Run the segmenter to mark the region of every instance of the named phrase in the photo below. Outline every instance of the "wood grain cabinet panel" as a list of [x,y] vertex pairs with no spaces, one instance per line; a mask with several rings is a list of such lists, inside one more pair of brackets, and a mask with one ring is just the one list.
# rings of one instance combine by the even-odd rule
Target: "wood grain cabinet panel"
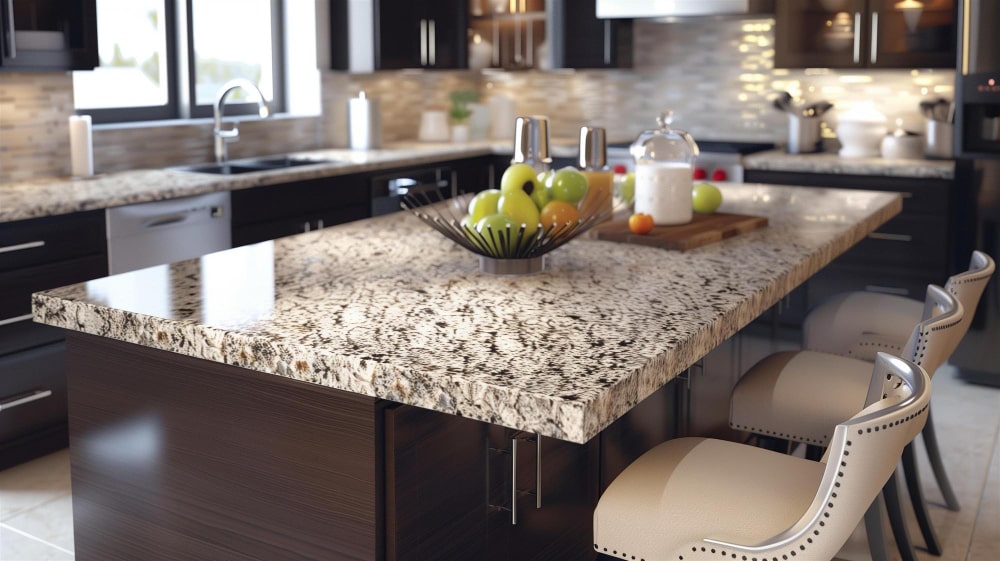
[[371,560],[381,556],[376,524],[381,491],[377,466],[380,408],[376,400],[275,376],[73,332],[68,338],[70,357],[70,431],[76,555],[78,561],[211,559],[240,560]]

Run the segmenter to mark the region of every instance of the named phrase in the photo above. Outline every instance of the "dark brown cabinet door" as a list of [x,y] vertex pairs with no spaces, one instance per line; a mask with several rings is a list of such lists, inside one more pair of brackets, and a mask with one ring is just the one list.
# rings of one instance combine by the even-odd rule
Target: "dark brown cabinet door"
[[957,9],[955,0],[912,0],[902,2],[898,0],[869,0],[869,17],[871,35],[868,53],[870,66],[889,68],[954,68],[956,61],[956,31]]
[[386,560],[416,560],[485,559],[487,542],[486,530],[487,512],[485,487],[486,475],[486,439],[488,424],[415,407],[403,405],[385,410],[385,489],[386,505],[385,510]]
[[555,66],[565,68],[630,68],[632,64],[632,20],[614,19],[597,19],[596,14],[596,2],[566,2],[561,11],[561,17],[557,23],[561,28],[549,34],[562,42],[563,61],[555,60]]
[[825,67],[836,68],[865,67],[867,56],[864,48],[867,43],[867,8],[865,0],[779,0],[776,7],[775,39],[776,43],[775,66],[781,68]]
[[375,63],[376,69],[382,70],[416,68],[457,69],[466,68],[466,52],[467,2],[455,0],[379,0],[376,9],[376,46]]
[[778,0],[776,7],[775,39],[776,43],[775,66],[781,68],[825,67],[830,68],[953,68],[955,64],[957,7],[954,0]]
[[98,65],[96,10],[96,0],[0,0],[0,70],[89,70]]

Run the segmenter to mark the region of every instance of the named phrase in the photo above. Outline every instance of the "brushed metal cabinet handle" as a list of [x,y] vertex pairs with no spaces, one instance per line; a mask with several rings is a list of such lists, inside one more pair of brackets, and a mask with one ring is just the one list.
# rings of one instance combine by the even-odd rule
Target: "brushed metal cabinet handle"
[[872,38],[870,48],[870,61],[873,65],[877,63],[878,49],[878,23],[879,15],[877,11],[873,11],[871,24],[872,28],[871,32],[872,34]]
[[318,219],[317,222],[317,229],[322,229],[325,227],[324,224],[324,220],[322,219]]
[[16,58],[17,52],[15,38],[14,15],[13,0],[6,0],[7,4],[7,38],[9,58]]
[[0,253],[4,253],[17,251],[30,249],[39,247],[43,247],[45,245],[45,241],[41,240],[34,241],[18,244],[0,247]]
[[0,326],[3,326],[30,320],[33,317],[31,313],[18,316],[16,316],[0,320]]
[[311,224],[307,221],[303,223],[303,233],[307,233],[310,232],[311,228]]
[[542,492],[541,477],[542,471],[541,434],[536,434],[536,509],[540,509],[542,506],[541,502]]
[[963,5],[963,15],[962,28],[963,34],[961,60],[962,67],[961,69],[962,75],[969,75],[969,64],[970,56],[969,52],[971,44],[970,40],[971,24],[971,18],[970,14],[971,6],[971,0],[964,0]]
[[513,437],[511,450],[512,458],[511,498],[511,521],[512,525],[517,525],[517,445],[518,439]]
[[611,66],[611,20],[607,18],[604,22],[604,62],[606,66]]
[[436,20],[430,19],[428,27],[428,56],[429,66],[436,66]]
[[908,289],[876,285],[866,285],[865,291],[898,295],[903,296],[908,296],[910,292]]
[[53,392],[50,390],[36,390],[27,395],[21,394],[5,401],[0,402],[0,412],[4,411],[51,396]]
[[856,65],[861,63],[861,12],[855,12],[854,17],[854,38],[853,61]]
[[420,42],[421,64],[423,66],[427,66],[428,57],[427,44],[427,19],[420,19]]
[[897,234],[874,232],[867,235],[867,237],[871,239],[888,241],[907,242],[913,242],[913,236],[905,234]]

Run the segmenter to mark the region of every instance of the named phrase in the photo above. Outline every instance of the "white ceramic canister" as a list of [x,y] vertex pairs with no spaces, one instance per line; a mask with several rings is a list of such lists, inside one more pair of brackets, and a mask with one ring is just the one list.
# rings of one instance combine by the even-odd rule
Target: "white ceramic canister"
[[887,134],[886,117],[870,104],[861,104],[839,115],[836,132],[842,146],[839,152],[840,157],[851,158],[879,157],[882,139]]
[[692,200],[692,166],[699,153],[698,146],[687,132],[670,128],[672,113],[668,111],[660,115],[657,120],[660,128],[643,132],[631,146],[630,151],[636,162],[635,173],[635,212],[651,215],[656,225],[675,225],[688,223],[693,219]]

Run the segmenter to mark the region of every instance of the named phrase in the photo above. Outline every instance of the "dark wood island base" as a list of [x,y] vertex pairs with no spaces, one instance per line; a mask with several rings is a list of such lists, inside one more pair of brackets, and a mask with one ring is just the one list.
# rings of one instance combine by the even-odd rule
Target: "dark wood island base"
[[[677,383],[661,389],[588,443],[579,445],[524,433],[494,425],[91,335],[68,331],[69,413],[76,560],[80,561],[251,560],[511,559],[526,560],[593,559],[591,512],[601,492],[630,461],[676,432],[672,417]],[[510,454],[516,440],[517,460]]]

